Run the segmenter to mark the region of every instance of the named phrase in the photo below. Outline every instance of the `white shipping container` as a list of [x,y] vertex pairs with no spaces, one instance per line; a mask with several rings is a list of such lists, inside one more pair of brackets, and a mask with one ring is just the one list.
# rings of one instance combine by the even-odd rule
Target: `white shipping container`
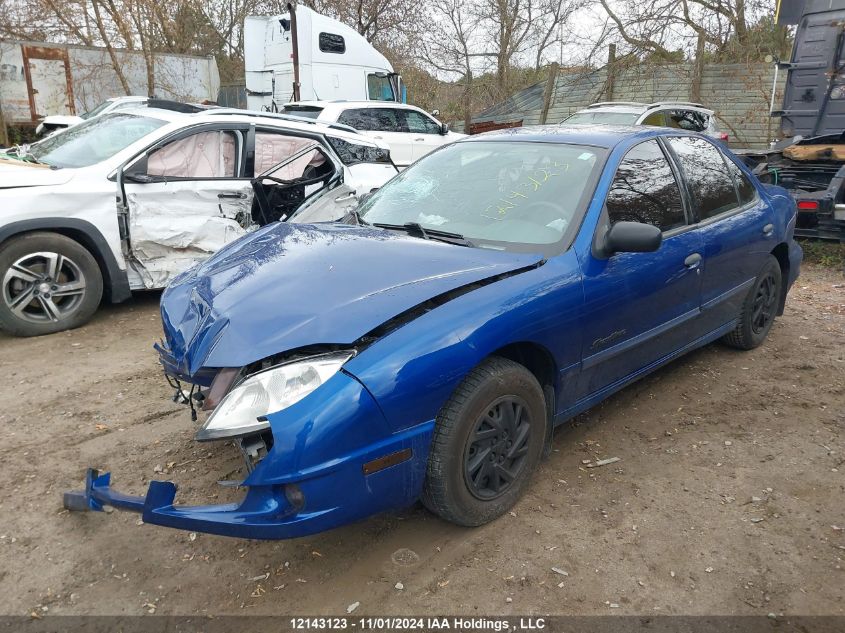
[[[4,41],[0,43],[0,109],[7,125],[33,124],[46,115],[81,115],[109,98],[125,94],[106,48],[26,42]],[[212,57],[156,53],[154,59],[155,97],[189,102],[216,101],[220,83],[216,60]],[[148,96],[147,71],[143,55],[140,51],[115,50],[115,54],[129,85],[130,94]]]

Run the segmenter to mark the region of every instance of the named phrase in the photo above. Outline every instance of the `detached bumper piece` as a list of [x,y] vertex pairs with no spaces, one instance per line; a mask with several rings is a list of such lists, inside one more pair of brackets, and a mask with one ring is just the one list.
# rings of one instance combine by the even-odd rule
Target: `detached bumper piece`
[[199,506],[174,506],[177,487],[173,482],[151,481],[146,496],[132,496],[113,490],[110,484],[110,473],[100,474],[96,469],[87,469],[85,490],[63,493],[63,506],[70,511],[102,511],[107,506],[120,510],[139,513],[145,523],[239,538],[274,539],[298,537],[310,532],[306,527],[321,513],[299,513],[303,501],[301,491],[294,485],[262,486],[249,487],[245,498],[238,504]]

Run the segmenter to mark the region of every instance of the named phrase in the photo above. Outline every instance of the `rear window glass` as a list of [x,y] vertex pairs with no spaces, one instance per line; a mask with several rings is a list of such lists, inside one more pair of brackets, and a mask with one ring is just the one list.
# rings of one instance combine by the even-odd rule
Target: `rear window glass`
[[747,204],[754,200],[756,196],[756,189],[747,176],[742,171],[736,163],[728,157],[726,157],[726,162],[729,170],[733,177],[736,184],[741,206]]
[[631,125],[635,124],[640,115],[636,113],[610,112],[593,111],[584,111],[573,114],[562,122],[568,124],[616,124]]
[[338,123],[348,125],[358,130],[368,131],[407,132],[401,110],[388,108],[364,108],[346,110],[338,117]]
[[345,42],[343,37],[339,35],[325,32],[320,33],[318,38],[320,51],[330,53],[341,54],[345,52]]
[[701,132],[707,129],[709,122],[709,115],[700,111],[686,110],[673,110],[667,112],[668,118],[668,126],[689,131]]
[[322,111],[322,108],[313,106],[284,106],[283,113],[287,115],[300,117],[304,118],[315,119],[319,116]]
[[730,210],[738,206],[737,196],[733,180],[727,169],[721,153],[715,146],[702,138],[692,137],[670,137],[668,141],[679,160],[694,201],[697,207],[699,219],[704,220]]
[[637,145],[628,152],[618,167],[606,199],[606,205],[611,225],[620,221],[638,222],[653,225],[665,231],[685,225],[686,221],[679,187],[669,164],[656,140],[650,140]]

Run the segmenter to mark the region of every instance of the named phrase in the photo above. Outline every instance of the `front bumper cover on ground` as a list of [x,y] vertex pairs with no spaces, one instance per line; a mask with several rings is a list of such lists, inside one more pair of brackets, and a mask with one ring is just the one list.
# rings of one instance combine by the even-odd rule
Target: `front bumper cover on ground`
[[249,488],[246,496],[240,504],[197,506],[174,506],[177,487],[174,483],[166,481],[151,481],[146,496],[136,496],[124,494],[113,489],[110,482],[110,473],[100,474],[96,469],[87,469],[84,491],[64,492],[63,504],[66,509],[74,511],[103,511],[105,507],[140,513],[144,522],[187,530],[248,538],[281,538],[299,536],[308,532],[301,530],[303,520],[314,520],[321,513],[298,513],[296,507],[285,496],[285,486],[261,486]]

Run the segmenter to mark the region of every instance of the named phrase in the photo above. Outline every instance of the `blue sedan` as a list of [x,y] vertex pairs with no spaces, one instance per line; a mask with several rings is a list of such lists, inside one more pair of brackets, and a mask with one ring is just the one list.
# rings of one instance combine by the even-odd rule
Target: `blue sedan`
[[[234,442],[245,458],[242,502],[233,505],[178,506],[174,483],[154,480],[143,498],[122,494],[111,488],[109,475],[89,469],[84,491],[65,493],[66,508],[97,511],[107,506],[141,513],[145,523],[247,538],[288,538],[311,534],[420,500],[436,514],[461,525],[477,526],[506,513],[523,494],[557,426],[684,353],[717,340],[746,351],[763,343],[798,274],[803,252],[793,239],[796,205],[784,189],[761,184],[728,150],[702,136],[667,129],[576,126],[523,128],[467,138],[432,153],[389,182],[341,221],[321,224],[275,223],[245,236],[173,282],[161,299],[164,340],[158,348],[167,376],[203,418],[196,440]],[[293,221],[308,221],[308,204]]]

